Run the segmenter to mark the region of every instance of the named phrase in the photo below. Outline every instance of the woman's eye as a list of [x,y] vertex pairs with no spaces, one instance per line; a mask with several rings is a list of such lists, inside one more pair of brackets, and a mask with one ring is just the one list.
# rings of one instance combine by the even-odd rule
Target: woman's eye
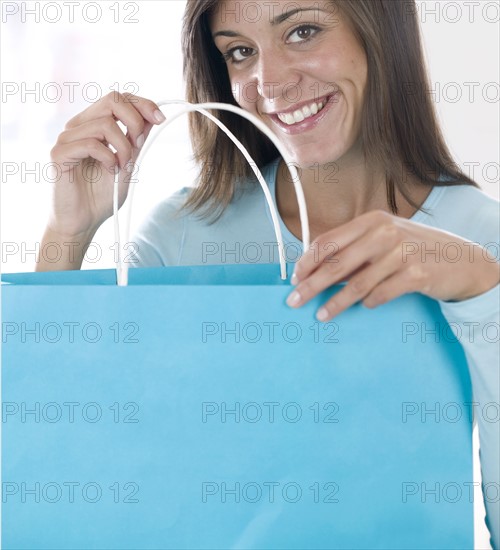
[[305,41],[309,39],[317,33],[320,29],[314,26],[309,25],[307,26],[303,26],[299,27],[292,32],[288,37],[288,43],[297,43]]
[[223,56],[226,61],[229,60],[236,63],[243,61],[247,58],[253,55],[254,49],[247,47],[235,47],[226,52]]

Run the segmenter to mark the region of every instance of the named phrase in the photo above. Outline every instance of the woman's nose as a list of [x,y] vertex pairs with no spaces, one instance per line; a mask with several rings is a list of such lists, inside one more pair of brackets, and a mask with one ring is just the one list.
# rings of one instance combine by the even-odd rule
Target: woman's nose
[[289,59],[285,56],[274,53],[264,55],[261,54],[255,69],[253,77],[258,95],[270,102],[283,97],[288,88],[297,86],[300,81],[300,73],[292,67]]

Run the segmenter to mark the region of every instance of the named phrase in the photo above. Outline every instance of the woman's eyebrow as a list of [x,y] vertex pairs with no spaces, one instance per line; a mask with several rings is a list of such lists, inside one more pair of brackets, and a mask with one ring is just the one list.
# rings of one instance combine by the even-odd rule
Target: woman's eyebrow
[[[301,12],[312,11],[317,11],[315,12],[325,11],[318,7],[312,7],[310,8],[296,8],[275,17],[270,21],[271,25],[274,26],[278,25],[290,18]],[[218,36],[235,37],[239,36],[238,32],[227,30],[223,30],[217,32],[213,34],[213,40]]]
[[237,32],[225,30],[221,31],[219,31],[213,34],[212,37],[214,39],[219,36],[234,37],[240,36]]
[[282,14],[278,16],[271,20],[271,25],[275,26],[280,24],[290,17],[292,17],[298,13],[302,12],[311,11],[325,11],[318,7],[311,7],[309,8],[296,8]]

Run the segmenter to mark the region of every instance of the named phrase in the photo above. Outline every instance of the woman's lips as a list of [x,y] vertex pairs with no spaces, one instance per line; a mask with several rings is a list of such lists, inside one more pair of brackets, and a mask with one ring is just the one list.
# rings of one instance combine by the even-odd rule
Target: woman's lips
[[[316,127],[319,123],[333,107],[335,105],[339,102],[340,96],[339,92],[336,92],[322,99],[327,102],[322,109],[316,114],[304,119],[303,121],[289,125],[284,122],[275,114],[269,114],[270,119],[284,132],[290,135],[298,134],[309,131]],[[315,102],[319,104],[319,101]]]

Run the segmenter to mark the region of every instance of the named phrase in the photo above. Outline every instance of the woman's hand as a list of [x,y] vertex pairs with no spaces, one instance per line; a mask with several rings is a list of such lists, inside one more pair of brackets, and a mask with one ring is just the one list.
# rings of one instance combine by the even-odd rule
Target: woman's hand
[[[111,92],[69,121],[57,141],[51,152],[51,158],[58,168],[58,174],[62,174],[53,186],[53,200],[47,230],[54,234],[69,237],[93,234],[102,223],[113,214],[113,187],[115,170],[120,170],[120,182],[119,205],[122,205],[127,195],[130,176],[139,152],[153,126],[162,122],[165,118],[156,104],[149,100],[128,94]],[[118,120],[127,128],[126,135],[120,127]],[[115,149],[116,153],[111,150],[110,145]]]
[[405,293],[418,292],[438,300],[461,301],[478,295],[494,287],[500,280],[500,265],[485,248],[449,233],[380,211],[372,211],[318,237],[296,265],[292,283],[297,285],[286,301],[292,307],[299,307],[330,286],[348,279],[347,284],[317,311],[317,318],[321,321],[327,321],[360,300],[369,308],[385,303]]

